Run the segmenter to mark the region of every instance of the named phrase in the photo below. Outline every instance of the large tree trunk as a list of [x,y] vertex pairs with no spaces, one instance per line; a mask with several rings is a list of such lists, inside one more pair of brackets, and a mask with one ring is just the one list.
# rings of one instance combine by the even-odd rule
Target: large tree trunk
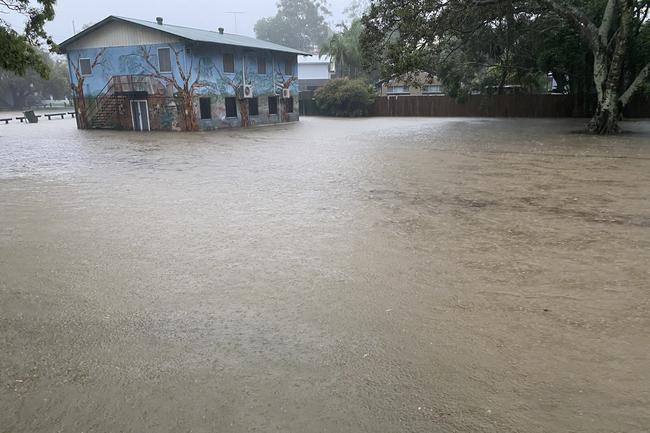
[[[619,26],[611,41],[608,42],[608,37],[615,15],[614,1],[609,0],[607,5],[599,31],[598,37],[601,43],[594,43],[594,80],[598,94],[598,106],[596,112],[588,125],[588,130],[593,133],[600,134],[614,134],[620,131],[618,124],[622,109],[627,102],[629,98],[623,100],[621,97],[624,66],[628,47],[628,38],[632,17],[632,7],[629,0],[619,0],[620,13]],[[610,42],[614,42],[613,49],[609,48]]]
[[587,127],[589,132],[596,134],[612,134],[620,132],[618,121],[620,117],[620,107],[618,101],[618,96],[617,92],[606,92],[603,100],[598,102],[598,106],[596,112],[590,121]]
[[[596,112],[592,118],[588,125],[588,131],[597,134],[613,134],[619,132],[618,121],[620,117],[620,112],[619,93],[623,62],[626,47],[624,42],[619,40],[613,54],[609,60],[609,69],[604,65],[605,60],[604,56],[596,55],[596,60],[594,66],[594,79],[598,92],[598,104]],[[600,72],[604,70],[608,73]]]

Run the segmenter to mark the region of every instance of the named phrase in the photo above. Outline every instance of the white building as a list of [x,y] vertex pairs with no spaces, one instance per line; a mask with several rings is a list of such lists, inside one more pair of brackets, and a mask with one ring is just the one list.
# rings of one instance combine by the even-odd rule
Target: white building
[[335,66],[330,56],[325,55],[320,57],[316,54],[312,56],[298,56],[298,68],[299,90],[302,91],[313,91],[323,86],[326,82],[334,77],[335,73]]

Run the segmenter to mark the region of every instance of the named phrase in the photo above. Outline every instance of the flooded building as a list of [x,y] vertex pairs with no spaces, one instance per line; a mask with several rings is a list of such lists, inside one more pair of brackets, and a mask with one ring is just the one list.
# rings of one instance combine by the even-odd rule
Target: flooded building
[[67,55],[78,125],[80,129],[98,128],[140,130],[201,130],[298,121],[298,98],[297,56],[309,54],[294,49],[244,36],[225,33],[223,28],[211,31],[166,24],[160,16],[155,22],[114,16],[110,16],[59,44],[61,52]]

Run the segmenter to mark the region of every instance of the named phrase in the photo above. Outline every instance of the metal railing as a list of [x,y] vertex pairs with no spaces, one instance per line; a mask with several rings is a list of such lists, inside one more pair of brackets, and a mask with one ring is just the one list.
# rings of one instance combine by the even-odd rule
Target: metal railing
[[112,77],[106,84],[94,98],[94,99],[87,98],[87,101],[85,101],[85,113],[79,113],[85,116],[85,118],[87,125],[91,124],[92,120],[97,114],[99,110],[100,106],[101,99],[107,95],[111,93],[113,84]]
[[129,93],[144,92],[150,94],[154,93],[154,84],[150,75],[117,75],[111,77],[106,84],[94,98],[88,98],[86,105],[86,111],[85,115],[88,126],[90,125],[99,112],[102,106],[105,102],[106,98],[112,98],[120,94]]

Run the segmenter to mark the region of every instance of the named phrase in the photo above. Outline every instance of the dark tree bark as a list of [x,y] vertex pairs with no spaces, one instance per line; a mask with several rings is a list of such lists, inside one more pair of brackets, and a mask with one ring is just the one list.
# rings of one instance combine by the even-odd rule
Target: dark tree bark
[[597,134],[610,134],[620,132],[618,123],[622,111],[633,95],[641,86],[648,76],[650,64],[646,65],[637,75],[627,88],[622,87],[625,59],[628,53],[628,43],[632,30],[632,23],[634,4],[632,0],[608,0],[599,27],[588,16],[576,8],[558,0],[537,0],[542,4],[546,6],[565,19],[578,30],[591,49],[594,59],[593,77],[597,93],[597,105],[596,112],[587,126],[588,131]]

